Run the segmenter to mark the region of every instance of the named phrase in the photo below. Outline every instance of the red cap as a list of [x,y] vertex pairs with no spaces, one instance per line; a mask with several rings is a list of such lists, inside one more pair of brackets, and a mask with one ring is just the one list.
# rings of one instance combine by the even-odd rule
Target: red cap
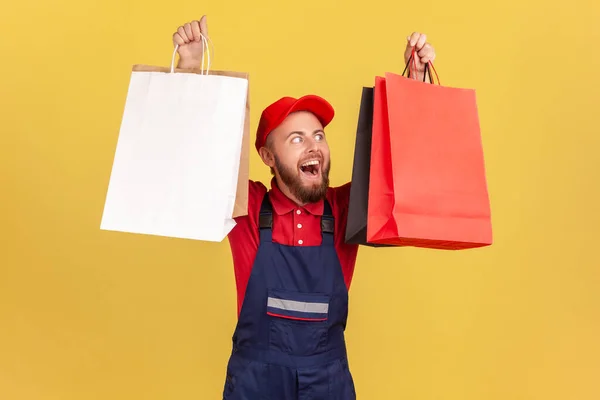
[[324,127],[330,123],[334,116],[334,110],[330,103],[318,96],[314,95],[306,95],[298,99],[291,97],[283,97],[267,107],[262,113],[257,132],[255,145],[257,150],[263,147],[270,132],[280,125],[289,114],[296,111],[307,111],[313,113],[319,120]]

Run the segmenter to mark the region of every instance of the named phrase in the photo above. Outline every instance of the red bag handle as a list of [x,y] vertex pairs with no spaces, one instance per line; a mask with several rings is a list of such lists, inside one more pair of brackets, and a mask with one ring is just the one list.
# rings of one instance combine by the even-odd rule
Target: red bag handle
[[[412,77],[411,76],[411,72],[414,71],[414,75],[416,78],[417,74],[416,57],[415,58],[416,49],[417,48],[413,47],[410,58],[409,59],[402,74],[403,77],[407,69],[409,68],[408,78]],[[438,74],[432,62],[428,60],[428,62],[425,66],[423,81],[425,82],[426,76],[429,75],[431,83],[435,83],[431,75],[430,69],[433,69],[437,79],[439,85],[441,85]],[[411,67],[410,70],[409,66]]]

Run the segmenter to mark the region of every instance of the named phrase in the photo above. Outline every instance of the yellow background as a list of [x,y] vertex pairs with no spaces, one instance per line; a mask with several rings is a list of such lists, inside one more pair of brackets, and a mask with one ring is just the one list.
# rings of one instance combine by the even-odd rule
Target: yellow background
[[[358,105],[362,85],[372,85],[376,74],[401,71],[405,37],[413,31],[426,32],[438,51],[436,66],[443,84],[476,89],[492,200],[495,243],[491,248],[458,252],[411,249],[364,249],[360,252],[352,290],[348,338],[351,365],[360,399],[484,400],[595,400],[600,398],[600,194],[599,119],[600,77],[600,6],[593,0],[561,2],[509,0],[498,2],[466,0],[413,2],[308,0],[296,2],[235,0],[202,2],[25,0],[4,2],[0,18],[1,245],[0,260],[0,400],[165,399],[219,399],[235,320],[235,289],[228,245],[100,231],[99,226],[132,64],[168,65],[171,54],[171,34],[178,25],[206,14],[215,49],[214,68],[251,72],[252,131],[264,106],[280,96],[317,93],[331,100],[338,114],[328,131],[334,165],[332,180],[336,186],[350,179]],[[251,178],[269,180],[270,174],[253,151],[251,158]]]

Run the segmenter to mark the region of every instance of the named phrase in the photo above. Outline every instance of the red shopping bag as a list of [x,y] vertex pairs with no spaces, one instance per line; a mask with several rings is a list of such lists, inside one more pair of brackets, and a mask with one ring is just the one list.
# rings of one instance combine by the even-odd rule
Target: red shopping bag
[[367,241],[374,243],[442,249],[466,249],[492,245],[491,216],[475,92],[469,89],[452,88],[423,82],[387,72],[384,78],[377,76],[375,86],[367,233]]

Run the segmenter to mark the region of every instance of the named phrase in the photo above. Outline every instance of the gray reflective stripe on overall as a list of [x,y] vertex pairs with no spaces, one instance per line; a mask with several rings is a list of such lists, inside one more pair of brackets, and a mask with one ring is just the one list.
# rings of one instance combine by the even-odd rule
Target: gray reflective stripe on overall
[[329,303],[315,303],[294,301],[290,300],[286,300],[269,297],[268,300],[268,307],[291,311],[311,313],[328,313]]

